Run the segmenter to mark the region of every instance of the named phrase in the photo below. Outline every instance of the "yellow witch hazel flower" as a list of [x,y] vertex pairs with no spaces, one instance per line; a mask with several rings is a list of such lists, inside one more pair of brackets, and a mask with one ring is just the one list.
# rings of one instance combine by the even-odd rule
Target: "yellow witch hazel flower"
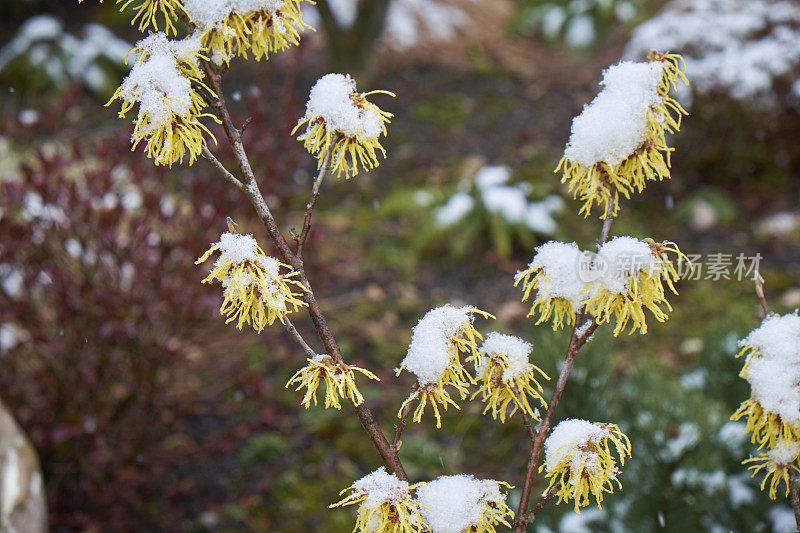
[[516,273],[514,286],[522,284],[523,296],[521,301],[526,302],[534,290],[533,302],[527,316],[535,316],[537,324],[553,319],[553,330],[560,329],[566,324],[573,325],[577,314],[587,296],[588,282],[594,277],[585,269],[592,268],[591,257],[582,252],[575,243],[567,243],[551,241],[537,247],[533,259],[525,270]]
[[172,42],[162,33],[156,33],[138,42],[135,50],[140,54],[131,71],[106,105],[118,99],[122,100],[122,106],[119,116],[123,117],[138,102],[139,110],[132,137],[134,150],[141,141],[146,140],[146,152],[156,165],[170,165],[181,162],[188,153],[189,165],[193,163],[206,144],[204,133],[212,134],[198,119],[202,117],[216,117],[201,113],[205,105],[201,97],[193,88],[193,83],[202,85],[198,62],[199,42],[195,37]]
[[567,183],[570,191],[584,203],[579,211],[588,217],[594,205],[602,206],[604,219],[607,213],[616,215],[620,193],[628,199],[633,192],[642,192],[648,180],[662,180],[670,177],[670,148],[666,143],[666,134],[678,131],[682,115],[688,114],[668,93],[681,82],[689,83],[683,72],[685,68],[681,57],[674,54],[662,54],[652,51],[646,62],[622,62],[607,69],[601,83],[604,87],[594,100],[573,120],[570,138],[556,172],[563,170],[562,182]]
[[546,379],[550,378],[539,368],[528,361],[533,348],[532,344],[514,336],[491,332],[487,336],[480,350],[481,356],[480,364],[476,366],[476,373],[480,387],[473,395],[471,400],[480,395],[485,405],[484,414],[491,409],[493,419],[500,418],[504,423],[509,405],[511,409],[507,416],[512,416],[518,409],[536,420],[540,419],[538,410],[531,406],[528,396],[539,402],[546,408],[547,404],[542,396],[543,389],[537,378],[537,374]]
[[616,424],[594,423],[577,419],[568,419],[558,424],[550,434],[545,442],[545,462],[538,471],[545,471],[550,481],[545,493],[558,483],[558,503],[574,501],[574,510],[580,513],[580,508],[590,505],[590,495],[594,497],[600,509],[605,492],[612,493],[614,489],[614,482],[621,488],[617,460],[612,453],[612,447],[619,459],[620,465],[624,465],[625,458],[630,456],[631,452],[630,442]]
[[389,91],[373,91],[366,93],[357,93],[355,83],[348,75],[331,73],[324,76],[317,81],[311,90],[305,113],[293,130],[292,134],[305,125],[306,129],[298,138],[307,150],[318,159],[318,167],[321,168],[326,159],[331,169],[340,177],[343,172],[346,178],[357,175],[359,167],[369,170],[379,165],[378,150],[385,158],[385,151],[379,141],[379,137],[387,133],[386,127],[393,115],[380,109],[365,98],[370,94],[381,93],[395,96]]
[[205,47],[210,52],[212,61],[217,64],[228,63],[236,54],[246,58],[251,51],[255,60],[269,57],[270,53],[282,51],[290,46],[299,44],[300,32],[311,27],[302,21],[301,4],[302,0],[183,0],[183,5],[200,35]]
[[304,387],[307,389],[301,404],[308,410],[312,402],[317,405],[316,391],[323,380],[326,386],[325,401],[325,408],[333,407],[338,410],[342,408],[339,398],[348,399],[357,406],[363,403],[363,396],[358,389],[355,383],[355,372],[359,372],[371,379],[381,381],[373,373],[367,370],[335,361],[329,354],[320,354],[308,359],[308,365],[302,368],[286,383],[287,388],[297,384],[296,391]]
[[614,336],[624,331],[630,321],[630,334],[638,330],[643,334],[647,333],[645,309],[650,311],[658,322],[665,322],[668,318],[667,312],[672,310],[665,296],[665,285],[672,293],[677,294],[674,284],[680,277],[668,254],[674,253],[680,262],[688,259],[673,242],[657,243],[651,239],[640,240],[629,236],[619,236],[604,244],[599,250],[594,262],[597,278],[593,283],[585,302],[587,312],[595,317],[598,324],[615,321]]
[[[308,292],[304,285],[292,278],[298,274],[288,266],[265,254],[251,234],[244,235],[232,232],[225,232],[195,264],[203,263],[216,251],[220,252],[209,275],[201,283],[211,283],[216,280],[222,283],[224,300],[220,308],[220,313],[228,317],[226,323],[236,321],[236,328],[241,329],[243,325],[250,324],[258,333],[277,319],[283,322],[285,315],[307,304],[301,300],[302,293],[293,292],[293,286],[302,291]],[[289,274],[279,274],[281,266],[290,270]]]
[[330,508],[359,504],[357,518],[354,533],[362,532],[367,533],[379,532],[384,533],[420,533],[428,530],[421,516],[419,503],[414,499],[412,491],[424,485],[424,482],[411,485],[407,482],[399,479],[393,474],[387,473],[384,467],[380,468],[358,480],[339,494],[351,491],[344,499],[331,505]]
[[785,445],[800,443],[800,318],[797,314],[773,315],[766,316],[760,326],[739,342],[741,350],[737,356],[746,355],[746,361],[740,376],[747,380],[751,387],[751,397],[743,402],[731,418],[735,420],[746,419],[746,433],[752,433],[751,441],[759,445],[759,449],[764,447],[775,448],[781,443]]
[[501,491],[502,486],[512,488],[507,483],[488,479],[477,479],[470,475],[460,474],[458,475],[442,476],[417,488],[417,500],[422,508],[421,513],[431,533],[496,533],[496,526],[502,524],[510,528],[515,515],[506,502],[506,494]]
[[437,428],[441,428],[440,406],[446,410],[449,404],[461,409],[444,386],[453,386],[460,395],[462,400],[466,398],[470,384],[474,382],[460,361],[460,352],[471,354],[479,364],[480,357],[477,341],[483,337],[474,329],[472,322],[475,314],[495,318],[489,314],[470,306],[458,307],[447,305],[429,310],[413,329],[412,339],[406,356],[397,370],[397,376],[404,368],[417,377],[418,382],[414,390],[401,406],[398,417],[409,404],[419,398],[419,403],[415,410],[412,418],[414,422],[420,422],[426,406],[429,402],[433,408],[437,423]]
[[[133,8],[135,15],[131,23],[132,25],[139,21],[138,30],[144,32],[151,27],[153,31],[158,31],[158,17],[159,13],[164,19],[165,25],[165,32],[176,34],[177,31],[173,21],[176,18],[178,9],[183,10],[183,6],[179,0],[116,0],[116,4],[124,4],[120,7],[120,11],[123,11],[134,3]],[[78,0],[80,4],[84,0]]]
[[789,478],[791,472],[800,473],[800,471],[794,463],[798,456],[798,450],[799,446],[797,442],[788,442],[780,441],[775,447],[766,453],[762,452],[756,457],[752,457],[744,461],[743,464],[754,463],[747,468],[752,471],[752,477],[764,470],[764,478],[760,487],[763,492],[769,481],[769,496],[772,500],[776,499],[777,490],[782,480],[785,485],[785,497],[789,497],[790,485],[793,481]]

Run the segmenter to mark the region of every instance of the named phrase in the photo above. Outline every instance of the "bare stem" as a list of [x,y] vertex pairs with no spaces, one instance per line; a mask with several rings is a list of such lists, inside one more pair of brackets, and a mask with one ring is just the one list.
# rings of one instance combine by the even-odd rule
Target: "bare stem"
[[[231,145],[244,180],[243,186],[238,188],[244,192],[257,212],[263,223],[269,236],[284,262],[297,271],[299,281],[310,290],[304,293],[303,297],[308,306],[308,313],[325,348],[326,353],[338,362],[344,362],[339,347],[314,295],[304,270],[302,260],[290,248],[260,191],[241,140],[241,132],[234,126],[221,89],[220,75],[204,59],[201,63],[211,88],[217,96],[217,100],[212,104],[216,109],[227,137]],[[388,469],[404,481],[408,479],[396,450],[390,445],[371,412],[364,402],[353,407],[363,427]],[[223,172],[226,180],[230,181],[229,177]]]
[[219,160],[212,154],[205,144],[202,148],[202,154],[207,159],[215,166],[229,183],[240,190],[244,191],[244,184],[225,168]]
[[532,441],[536,438],[536,433],[530,422],[530,419],[524,411],[520,411],[524,424]]
[[320,166],[319,171],[312,185],[312,194],[306,208],[303,226],[300,234],[297,240],[297,249],[296,254],[298,258],[302,259],[303,248],[308,237],[311,227],[311,220],[314,207],[319,195],[319,191],[323,180],[328,169],[330,153],[326,153]]
[[[527,512],[531,493],[536,477],[539,460],[544,442],[550,429],[558,403],[565,387],[570,372],[576,356],[581,347],[587,342],[598,326],[597,322],[592,319],[591,324],[584,328],[587,318],[584,307],[576,316],[573,330],[557,383],[549,402],[548,407],[533,441],[528,461],[519,505],[517,513],[517,521],[514,529],[515,533],[524,533],[525,525],[532,515]],[[612,199],[606,208],[605,216],[598,242],[598,247],[603,245],[609,238],[613,215],[616,204],[613,187],[611,191]]]
[[796,472],[790,469],[790,481],[791,503],[793,509],[797,527],[796,532],[800,533],[800,496],[798,495],[797,476]]
[[756,271],[755,287],[756,293],[762,308],[765,317],[769,315],[770,311],[766,299],[763,284],[764,286],[764,280],[760,273]]
[[284,324],[285,328],[302,349],[305,351],[309,358],[312,358],[316,356],[316,353],[308,344],[302,337],[293,324],[289,321],[288,317],[284,317]]
[[400,419],[398,423],[395,428],[395,432],[392,445],[397,452],[401,443],[401,437],[404,430],[406,426],[407,421],[407,417],[411,410],[413,402],[409,402],[403,408],[400,414]]
[[525,529],[525,524],[528,520],[527,511],[531,492],[536,476],[539,458],[546,437],[549,431],[558,403],[566,385],[567,380],[576,356],[578,352],[599,325],[593,321],[580,335],[578,329],[584,323],[585,313],[582,309],[576,319],[566,356],[557,382],[549,403],[547,411],[534,438],[529,458],[521,497],[517,515],[518,519],[515,528],[515,532],[522,533]]
[[525,517],[526,522],[533,518],[537,513],[541,511],[544,507],[555,495],[561,487],[561,482],[558,482],[550,488],[550,489],[534,507]]

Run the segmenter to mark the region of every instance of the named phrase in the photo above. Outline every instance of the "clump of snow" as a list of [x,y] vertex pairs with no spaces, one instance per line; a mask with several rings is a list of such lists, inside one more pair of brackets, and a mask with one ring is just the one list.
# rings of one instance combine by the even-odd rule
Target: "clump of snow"
[[469,307],[456,307],[448,305],[444,305],[428,311],[413,329],[412,339],[405,357],[400,365],[416,375],[420,384],[435,383],[441,378],[449,365],[453,354],[452,339],[460,333],[471,324],[473,318]]
[[183,5],[195,25],[201,30],[217,28],[233,14],[245,17],[255,12],[261,12],[274,13],[284,4],[284,0],[182,0]]
[[[529,362],[529,358],[533,348],[532,344],[518,337],[491,331],[487,336],[480,350],[490,358],[497,355],[502,355],[506,357],[508,361],[508,365],[504,370],[502,377],[503,381],[507,382],[519,376],[528,370]],[[483,365],[487,364],[488,360],[482,358],[480,364],[476,366],[476,374],[480,375],[483,370]]]
[[[246,262],[266,273],[264,278],[268,287],[277,289],[276,279],[279,275],[280,264],[275,258],[259,253],[257,241],[251,234],[241,234],[226,232],[221,235],[218,243],[220,246],[219,250],[220,254],[215,261],[214,268],[229,265],[238,265]],[[246,268],[241,277],[241,283],[246,286],[251,285],[260,285],[257,273]],[[233,290],[238,290],[237,284],[231,279],[225,278],[222,282],[226,292]]]
[[786,422],[794,424],[800,421],[800,317],[796,314],[787,314],[782,316],[772,315],[766,317],[760,326],[739,342],[740,347],[750,346],[757,350],[749,360],[744,376],[750,384],[752,396],[765,411],[779,415]]
[[435,221],[439,227],[447,227],[452,225],[459,221],[471,211],[475,204],[474,198],[469,194],[465,192],[457,192],[442,206],[435,210],[434,215]]
[[798,452],[798,443],[794,442],[779,441],[779,443],[767,453],[770,460],[777,465],[789,465],[797,458]]
[[528,183],[507,184],[512,174],[509,166],[488,165],[480,168],[475,175],[474,181],[476,195],[472,195],[463,190],[456,193],[443,205],[435,210],[434,217],[439,227],[451,226],[468,215],[476,204],[476,196],[489,213],[497,214],[511,224],[522,224],[532,231],[547,235],[551,234],[558,228],[553,216],[563,209],[563,199],[555,195],[551,195],[541,201],[529,202],[527,198],[531,188]]
[[417,500],[421,506],[421,514],[433,533],[461,533],[481,523],[483,514],[489,504],[499,505],[505,502],[506,496],[500,490],[499,484],[493,480],[481,480],[465,474],[448,476],[441,476],[417,489]]
[[354,482],[353,487],[353,491],[357,494],[367,496],[361,505],[366,509],[373,509],[384,503],[389,503],[398,502],[409,497],[409,486],[408,482],[398,479],[394,474],[387,473],[385,467],[381,466],[380,468]]
[[600,286],[616,294],[628,294],[630,277],[638,273],[655,274],[660,270],[658,259],[652,254],[650,246],[641,240],[628,236],[617,236],[600,247],[597,254],[599,269],[604,269],[603,274],[600,279]]
[[330,73],[320,78],[311,89],[304,116],[301,121],[322,119],[325,123],[327,129],[339,131],[346,137],[354,137],[358,136],[374,139],[378,137],[382,130],[382,119],[374,109],[362,106],[357,106],[352,97],[356,94],[356,83],[349,75]]
[[785,506],[774,506],[766,513],[770,522],[773,533],[795,533],[797,529],[795,516],[792,508],[784,505]]
[[680,53],[686,61],[686,74],[692,81],[694,89],[703,94],[722,92],[737,100],[746,100],[762,106],[771,106],[777,102],[775,91],[776,81],[784,79],[790,83],[796,79],[800,70],[800,13],[795,2],[786,0],[673,0],[666,4],[661,12],[635,29],[625,51],[625,57],[638,58],[645,57],[652,48]]
[[564,40],[567,45],[573,48],[584,48],[594,43],[596,39],[596,32],[594,19],[588,13],[572,18],[569,22],[565,31]]
[[106,66],[122,65],[131,47],[129,43],[116,37],[107,27],[94,23],[84,25],[82,36],[73,35],[65,31],[62,21],[50,15],[37,15],[24,22],[16,34],[0,51],[0,72],[11,64],[21,60],[27,61],[31,67],[42,70],[53,83],[62,86],[72,82],[78,82],[93,90],[102,90],[111,84],[111,74]]
[[505,185],[509,180],[511,176],[511,170],[509,166],[493,165],[487,165],[480,168],[475,175],[474,181],[479,190],[486,190],[496,186]]
[[680,425],[677,434],[674,438],[670,438],[666,443],[665,447],[659,454],[662,459],[666,461],[674,461],[678,459],[687,451],[693,448],[699,443],[701,436],[700,430],[696,424],[687,422]]
[[780,360],[790,363],[800,362],[800,317],[795,313],[780,315],[768,315],[762,322],[760,326],[752,331],[738,343],[740,347],[751,346],[759,351],[761,356],[766,358]]
[[[446,41],[454,39],[459,31],[469,25],[470,19],[464,11],[454,2],[443,2],[436,0],[393,0],[389,5],[381,40],[390,47],[396,50],[401,50],[425,42]],[[351,28],[356,20],[358,0],[328,0],[329,6],[337,25],[341,28]],[[314,6],[304,5],[304,15],[312,26],[319,26],[321,22],[318,11]]]
[[119,89],[119,97],[126,101],[140,103],[139,117],[146,117],[147,121],[146,129],[153,129],[170,125],[174,115],[187,116],[191,113],[193,91],[190,79],[181,72],[181,64],[196,64],[200,43],[199,39],[192,37],[179,41],[169,40],[163,32],[153,34],[138,42],[137,47],[141,54]]
[[550,241],[539,246],[535,249],[536,253],[528,268],[543,270],[544,277],[537,287],[537,297],[542,299],[561,298],[568,300],[577,309],[587,297],[586,291],[587,285],[587,278],[581,271],[582,266],[588,264],[583,253],[575,243],[566,243],[555,241]]
[[647,130],[647,117],[650,107],[658,104],[664,99],[658,93],[657,89],[664,68],[660,62],[639,63],[624,61],[605,70],[601,85],[604,87],[594,100],[585,106],[581,114],[573,119],[570,138],[565,151],[565,157],[586,167],[601,162],[614,166],[626,159],[645,141]]
[[596,445],[611,435],[610,429],[584,420],[576,419],[568,419],[559,423],[551,432],[545,442],[545,460],[548,474],[561,461],[566,458],[571,457],[572,464],[571,469],[576,472],[581,471],[581,465],[591,472],[599,466],[598,452],[591,451],[588,445]]

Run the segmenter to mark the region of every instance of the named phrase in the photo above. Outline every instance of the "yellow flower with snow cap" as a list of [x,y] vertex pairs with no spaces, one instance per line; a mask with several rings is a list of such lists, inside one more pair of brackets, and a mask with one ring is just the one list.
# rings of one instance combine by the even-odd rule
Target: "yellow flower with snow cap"
[[614,489],[614,481],[621,488],[617,460],[611,450],[616,452],[620,465],[624,465],[625,460],[631,453],[630,442],[616,424],[600,423],[591,423],[584,420],[570,419],[561,422],[552,431],[545,442],[545,463],[541,465],[539,472],[545,472],[550,481],[545,493],[557,484],[558,503],[574,501],[574,510],[580,513],[580,508],[590,504],[590,496],[594,496],[599,508],[605,492],[612,493]]
[[[209,275],[201,283],[210,283],[216,280],[222,283],[224,300],[220,308],[220,313],[227,316],[226,324],[236,320],[236,327],[240,330],[244,324],[251,324],[257,332],[261,332],[265,326],[270,325],[277,319],[283,322],[285,315],[307,304],[301,300],[302,293],[293,292],[293,286],[304,292],[308,292],[305,286],[297,280],[291,279],[298,274],[288,266],[265,254],[252,236],[229,232],[221,234],[219,242],[213,244],[210,249],[197,260],[196,265],[204,262],[216,251],[220,252]],[[289,269],[289,274],[280,274],[281,267]]]
[[781,481],[785,483],[785,497],[789,497],[790,484],[794,482],[791,478],[791,472],[799,473],[800,471],[794,463],[798,456],[798,442],[791,442],[779,441],[774,448],[767,452],[762,452],[756,457],[752,457],[743,461],[743,464],[754,463],[747,468],[752,471],[753,477],[763,470],[765,475],[760,487],[763,492],[769,481],[769,498],[774,500]]
[[302,21],[301,0],[257,0],[245,3],[228,0],[183,0],[184,7],[202,38],[203,44],[216,64],[227,64],[236,54],[247,59],[249,53],[253,54],[255,60],[268,59],[270,53],[282,51],[290,46],[298,44],[301,31],[311,27]]
[[317,158],[319,169],[327,159],[330,169],[339,176],[344,172],[345,178],[357,175],[359,166],[369,170],[379,165],[378,150],[385,158],[385,151],[378,138],[387,133],[386,127],[393,115],[382,110],[365,98],[371,94],[381,93],[395,96],[391,92],[379,90],[366,93],[357,93],[354,80],[348,75],[336,74],[327,74],[318,80],[311,90],[305,113],[293,130],[292,135],[303,126],[307,129],[297,137],[308,151]]
[[471,475],[459,474],[460,475],[442,476],[417,488],[417,499],[422,509],[421,513],[431,533],[495,533],[498,525],[502,524],[510,528],[514,515],[506,502],[506,494],[502,491],[503,487],[512,488],[507,483],[490,479],[477,479]]
[[213,115],[202,112],[205,107],[204,101],[193,85],[203,86],[198,62],[199,54],[199,41],[192,37],[179,41],[171,41],[162,33],[156,33],[138,42],[134,51],[138,51],[139,56],[131,71],[106,105],[118,99],[123,100],[119,115],[121,119],[136,103],[140,105],[132,137],[134,150],[142,140],[146,142],[146,152],[156,165],[170,165],[181,161],[188,154],[190,165],[194,162],[206,144],[204,133],[213,137],[207,127],[198,120],[204,116],[219,121]]
[[407,482],[399,479],[393,474],[387,473],[384,466],[380,468],[358,480],[340,493],[351,492],[344,499],[329,506],[332,508],[358,504],[358,513],[354,533],[360,532],[367,533],[379,532],[384,533],[421,533],[429,530],[420,513],[420,506],[412,492],[425,484],[419,483],[411,485]]
[[371,379],[379,381],[379,378],[369,371],[358,367],[335,361],[329,354],[320,354],[308,359],[308,365],[302,368],[286,383],[287,388],[297,384],[296,390],[306,387],[306,392],[301,403],[307,410],[312,402],[317,405],[316,391],[323,380],[326,386],[325,401],[325,408],[333,407],[338,410],[342,408],[339,398],[348,399],[356,406],[363,404],[363,396],[358,389],[355,383],[355,372],[359,372]]
[[538,410],[532,407],[528,396],[540,403],[546,408],[547,404],[542,396],[543,389],[537,379],[537,374],[546,379],[550,379],[540,368],[528,361],[533,348],[531,344],[517,337],[491,332],[487,336],[481,350],[481,362],[475,366],[480,387],[470,399],[480,396],[485,405],[484,414],[491,409],[494,420],[499,415],[501,422],[505,421],[508,408],[512,407],[508,416],[512,416],[518,409],[534,419],[539,419]]
[[482,337],[472,324],[475,314],[493,318],[490,314],[470,306],[458,307],[447,305],[430,310],[414,328],[407,354],[397,371],[398,376],[404,368],[417,377],[417,384],[411,394],[403,403],[398,413],[399,418],[411,401],[420,400],[411,418],[415,422],[420,422],[426,406],[429,402],[433,408],[437,423],[437,428],[441,427],[440,406],[446,410],[449,405],[459,407],[445,387],[452,386],[460,394],[462,401],[467,395],[470,384],[474,382],[460,360],[460,353],[464,352],[480,360],[479,349],[477,343]]
[[684,74],[685,66],[681,57],[675,54],[663,54],[652,51],[646,63],[622,62],[607,69],[601,83],[604,87],[595,99],[573,120],[571,135],[563,157],[555,171],[563,171],[562,182],[567,183],[570,191],[583,202],[580,212],[588,216],[593,206],[600,205],[603,210],[602,219],[608,214],[617,215],[620,194],[628,198],[635,192],[642,192],[648,180],[661,180],[670,178],[670,148],[666,142],[666,134],[679,131],[681,116],[688,113],[668,94],[679,82],[689,83]]
[[665,286],[673,293],[677,294],[674,284],[680,277],[668,254],[674,253],[680,262],[688,259],[673,242],[657,243],[651,239],[640,240],[629,236],[619,236],[604,244],[597,253],[598,262],[605,270],[593,283],[593,290],[585,302],[587,312],[595,317],[598,324],[614,321],[616,325],[613,334],[618,335],[631,323],[630,334],[638,329],[644,335],[647,331],[645,310],[649,310],[657,321],[662,322],[666,321],[671,307],[666,299]]
[[737,420],[746,419],[745,433],[752,433],[751,441],[762,447],[774,448],[780,443],[800,443],[800,317],[796,314],[772,315],[766,317],[759,326],[738,343],[742,349],[737,356],[746,356],[746,362],[739,375],[750,383],[751,396],[743,402],[730,419]]
[[525,270],[516,273],[514,286],[522,284],[523,296],[521,301],[526,302],[533,292],[533,302],[527,316],[536,316],[536,325],[553,318],[553,330],[560,329],[566,324],[573,325],[577,314],[587,297],[588,281],[593,279],[591,260],[573,243],[551,241],[537,247],[533,259]]

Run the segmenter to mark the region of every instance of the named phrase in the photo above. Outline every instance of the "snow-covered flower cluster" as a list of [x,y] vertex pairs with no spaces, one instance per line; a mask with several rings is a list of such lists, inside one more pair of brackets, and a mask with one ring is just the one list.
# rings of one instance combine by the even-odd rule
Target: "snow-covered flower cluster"
[[620,471],[611,448],[616,452],[620,465],[624,465],[625,459],[631,455],[630,442],[616,424],[594,423],[577,419],[568,419],[558,424],[552,431],[545,442],[545,463],[541,465],[540,472],[545,471],[549,481],[546,492],[557,485],[558,503],[574,501],[575,512],[580,512],[580,508],[590,504],[590,495],[594,497],[600,508],[604,492],[612,493],[614,489],[614,481],[620,489],[622,484],[618,478]]
[[308,364],[292,376],[285,386],[288,388],[296,384],[295,391],[305,387],[306,391],[301,403],[307,410],[311,404],[317,405],[316,391],[323,380],[326,386],[325,401],[325,408],[333,407],[338,410],[342,408],[339,399],[349,399],[356,407],[363,402],[363,396],[358,389],[355,383],[355,372],[358,372],[373,380],[380,381],[378,377],[368,370],[336,361],[329,354],[318,354],[311,358],[307,358]]
[[303,0],[183,0],[183,5],[197,31],[201,36],[204,47],[209,50],[211,60],[217,64],[227,63],[237,54],[246,58],[251,52],[255,60],[269,57],[269,53],[278,52],[299,43],[300,32],[311,27],[303,22],[300,6]]
[[[277,319],[283,322],[285,315],[307,304],[301,300],[302,293],[293,292],[292,285],[304,292],[308,291],[302,283],[292,278],[298,274],[290,267],[265,254],[252,235],[226,232],[197,260],[196,265],[204,262],[216,251],[220,252],[209,275],[201,282],[210,283],[216,280],[222,284],[224,299],[219,312],[228,317],[226,323],[237,321],[236,328],[241,329],[244,324],[251,324],[257,332],[261,332],[266,325],[270,325]],[[290,270],[287,274],[280,274],[281,266]]]
[[732,416],[732,420],[746,419],[745,433],[751,433],[751,441],[761,449],[766,447],[768,451],[746,461],[756,463],[751,468],[754,475],[763,469],[767,475],[762,484],[762,491],[768,479],[772,478],[770,486],[770,497],[774,499],[779,479],[787,479],[787,492],[789,471],[798,469],[793,464],[798,457],[798,446],[800,442],[800,317],[795,313],[780,316],[773,314],[767,316],[760,326],[739,342],[741,350],[736,357],[745,356],[745,363],[740,375],[751,385],[751,395]]
[[522,302],[528,300],[534,290],[533,302],[528,316],[537,316],[537,324],[553,319],[553,329],[559,329],[566,324],[573,325],[577,315],[583,308],[598,324],[615,321],[614,335],[618,335],[632,322],[629,334],[638,329],[644,335],[647,331],[645,309],[650,311],[657,321],[665,321],[671,308],[665,297],[665,286],[677,295],[674,284],[680,276],[668,253],[675,254],[679,263],[686,259],[673,242],[658,243],[650,239],[641,240],[628,236],[618,236],[602,245],[596,254],[581,251],[576,244],[551,241],[536,248],[534,257],[527,269],[518,272],[515,277],[515,286],[521,283],[523,292]]
[[769,497],[774,500],[777,495],[777,490],[782,480],[785,486],[785,497],[789,497],[790,483],[794,482],[790,476],[793,471],[796,475],[800,470],[794,463],[798,456],[798,442],[782,442],[766,452],[762,452],[756,457],[752,457],[743,461],[743,464],[754,463],[747,468],[752,471],[753,476],[764,470],[764,477],[760,487],[763,492],[769,481]]
[[[198,119],[207,116],[220,123],[215,115],[203,113],[208,100],[216,99],[216,95],[203,81],[205,74],[199,62],[210,61],[219,65],[228,63],[236,53],[246,58],[250,52],[255,59],[268,58],[269,53],[282,50],[299,42],[299,31],[309,27],[303,23],[299,5],[302,0],[139,0],[117,0],[123,10],[131,6],[135,13],[133,20],[141,31],[158,30],[164,20],[164,32],[154,33],[137,43],[138,59],[123,84],[110,100],[122,99],[121,117],[138,102],[139,110],[132,139],[134,150],[140,141],[146,140],[146,153],[158,165],[171,165],[188,155],[189,164],[193,163],[206,145],[205,134],[212,134]],[[191,34],[181,40],[169,40],[167,36],[178,32],[174,21],[183,17]]]
[[628,199],[633,192],[642,192],[648,180],[662,180],[670,177],[670,150],[666,142],[666,134],[679,130],[681,117],[686,112],[668,93],[682,81],[688,83],[683,73],[680,56],[652,51],[646,63],[622,62],[606,69],[602,81],[603,89],[572,123],[570,138],[556,172],[563,170],[562,182],[567,183],[570,190],[583,204],[579,212],[588,217],[594,205],[603,206],[601,218],[618,213],[620,193]]
[[406,481],[398,479],[394,474],[387,473],[384,466],[356,481],[339,494],[351,491],[344,499],[331,505],[330,508],[358,504],[357,518],[354,533],[371,533],[376,532],[399,533],[418,533],[426,530],[426,525],[422,519],[420,505],[413,495],[413,490],[421,487],[425,483],[410,484]]
[[732,98],[751,102],[758,106],[773,106],[779,101],[777,95],[787,90],[795,99],[800,98],[800,14],[796,2],[789,0],[672,0],[666,4],[661,12],[635,29],[625,51],[625,57],[638,58],[646,56],[651,47],[674,51],[682,54],[686,61],[686,73],[690,77],[697,92],[701,94],[726,94]]
[[417,385],[401,406],[398,416],[402,416],[404,409],[412,402],[419,399],[419,403],[414,412],[412,420],[416,422],[420,421],[428,402],[432,405],[437,422],[437,428],[441,426],[440,406],[446,410],[449,404],[459,408],[446,387],[452,387],[465,399],[473,379],[462,364],[460,356],[461,352],[468,354],[467,360],[479,361],[481,357],[477,343],[482,337],[472,324],[475,314],[495,318],[487,313],[470,306],[456,307],[448,304],[428,311],[413,329],[412,339],[406,356],[397,370],[398,375],[404,369],[414,374],[417,379]]
[[366,96],[377,93],[395,95],[387,91],[372,91],[368,93],[357,93],[355,81],[348,75],[331,73],[320,78],[311,89],[305,113],[293,130],[292,134],[305,125],[305,130],[298,137],[308,151],[317,158],[319,168],[326,164],[339,176],[343,173],[348,178],[357,174],[359,166],[369,170],[379,165],[378,150],[385,157],[385,151],[379,141],[379,137],[387,133],[386,127],[393,115],[382,110],[367,100]]
[[481,480],[465,474],[442,476],[417,488],[417,499],[422,508],[422,514],[431,533],[495,533],[495,526],[502,524],[511,528],[509,521],[515,516],[506,503],[506,494],[501,491],[501,487],[508,484],[489,479]]
[[181,162],[187,153],[191,165],[206,143],[203,133],[211,133],[198,119],[209,114],[202,114],[205,103],[192,84],[202,84],[198,58],[200,51],[199,40],[192,38],[177,41],[169,40],[164,33],[155,33],[138,42],[134,51],[138,51],[138,58],[130,72],[109,102],[120,99],[123,104],[118,116],[123,117],[136,103],[140,105],[132,137],[134,150],[140,141],[146,140],[147,155],[153,159],[156,165],[171,165],[176,162]]
[[434,217],[438,227],[448,227],[454,225],[472,212],[476,204],[475,197],[477,196],[486,211],[498,215],[510,224],[521,224],[534,232],[545,235],[552,235],[558,227],[553,216],[563,208],[563,200],[560,196],[552,195],[541,201],[528,202],[527,198],[531,190],[528,183],[508,184],[512,170],[506,166],[484,166],[476,173],[474,181],[477,194],[473,195],[468,190],[460,190],[448,199],[446,203],[435,210]]
[[547,405],[542,395],[543,390],[537,378],[537,374],[546,379],[550,379],[541,369],[529,361],[533,348],[532,344],[517,337],[496,332],[491,332],[487,336],[480,350],[480,358],[475,371],[481,387],[473,394],[472,399],[480,395],[485,405],[484,413],[491,410],[494,420],[499,415],[502,423],[505,419],[510,405],[511,409],[507,416],[511,416],[518,410],[535,419],[539,419],[538,410],[531,406],[528,396],[542,404],[546,409]]

